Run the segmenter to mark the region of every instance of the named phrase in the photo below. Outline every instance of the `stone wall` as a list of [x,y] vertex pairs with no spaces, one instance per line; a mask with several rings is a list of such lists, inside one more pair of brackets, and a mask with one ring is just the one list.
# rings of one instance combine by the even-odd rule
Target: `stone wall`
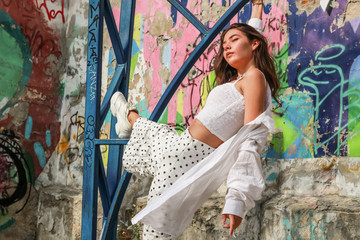
[[[264,12],[264,34],[269,40],[269,46],[274,58],[281,83],[280,99],[282,107],[274,103],[275,132],[264,156],[264,171],[267,187],[263,198],[248,215],[237,233],[238,239],[358,239],[360,234],[356,226],[359,217],[359,188],[360,126],[360,33],[359,0],[322,0],[304,1],[266,0]],[[79,239],[81,203],[82,166],[86,71],[88,1],[46,0],[0,0],[0,74],[0,149],[0,177],[1,187],[0,238],[10,239]],[[164,0],[137,1],[130,82],[130,100],[139,108],[141,116],[148,117],[168,84],[200,40],[199,32],[192,26]],[[213,60],[218,48],[218,37],[199,59],[175,94],[159,121],[171,125],[180,133],[193,121],[195,115],[204,106],[208,93],[214,86]],[[197,213],[192,224],[183,235],[182,239],[226,239],[226,231],[222,230],[220,216],[226,187],[217,192]],[[135,212],[134,203],[145,196],[151,179],[134,175],[120,211],[121,232],[128,232],[129,219]],[[228,7],[229,1],[207,1],[181,0],[205,25],[212,27]],[[102,94],[113,76],[115,67],[114,55],[109,37],[105,30],[102,77]],[[251,7],[248,3],[230,22],[245,22],[249,19]],[[110,112],[101,130],[101,138],[109,138]],[[111,0],[115,19],[119,18],[121,1]],[[102,150],[103,161],[106,167],[108,150],[105,146]],[[17,191],[13,195],[9,187],[15,183]],[[99,213],[99,227],[101,223],[101,207]]]

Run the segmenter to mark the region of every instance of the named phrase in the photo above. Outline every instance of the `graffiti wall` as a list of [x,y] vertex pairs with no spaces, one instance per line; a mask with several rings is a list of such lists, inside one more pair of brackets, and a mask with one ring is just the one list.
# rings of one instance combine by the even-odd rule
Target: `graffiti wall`
[[[75,184],[80,185],[82,175],[75,181],[70,181],[81,174],[82,135],[84,108],[81,104],[85,95],[84,91],[85,73],[83,69],[81,59],[86,57],[86,4],[83,9],[74,5],[74,9],[70,11],[68,2],[63,0],[48,1],[44,0],[19,1],[0,0],[0,36],[1,40],[0,53],[0,158],[0,237],[11,237],[10,233],[13,228],[20,229],[16,239],[23,239],[21,234],[28,237],[35,236],[36,222],[27,218],[36,218],[38,192],[33,188],[36,182],[46,185],[53,185],[56,181],[68,185]],[[75,9],[82,12],[76,14]]]
[[288,33],[287,52],[288,56],[287,83],[282,99],[283,105],[277,112],[281,117],[277,118],[277,125],[287,130],[282,132],[283,145],[281,150],[277,152],[282,158],[304,157],[309,158],[325,156],[342,156],[359,157],[359,133],[359,90],[360,78],[358,61],[360,52],[359,39],[359,25],[360,19],[353,9],[358,8],[359,4],[341,0],[337,1],[330,1],[328,7],[320,6],[314,7],[311,3],[291,1],[287,2],[289,11],[287,29]]
[[[263,20],[264,34],[269,39],[269,49],[273,54],[281,84],[280,98],[282,103],[274,110],[277,132],[274,137],[273,144],[267,156],[279,158],[312,158],[326,156],[342,156],[359,157],[359,95],[359,27],[360,19],[354,10],[359,6],[357,2],[339,1],[266,1]],[[130,91],[131,101],[139,107],[142,116],[148,117],[168,84],[200,40],[199,32],[180,14],[164,1],[157,1],[157,5],[138,4],[133,42],[133,61]],[[217,50],[218,38],[204,53],[187,76],[169,104],[160,121],[169,124],[182,131],[193,121],[194,117],[205,103],[207,94],[214,86],[213,60]],[[229,3],[224,1],[180,1],[185,5],[210,28],[227,8]],[[247,5],[231,22],[246,22],[250,16],[251,6]],[[115,19],[119,16],[119,9],[114,8]],[[107,71],[110,78],[114,70],[112,66]],[[114,56],[110,53],[109,60],[110,66]]]
[[[87,38],[88,1],[42,0],[0,0],[0,109],[0,231],[12,229],[18,221],[15,212],[25,211],[35,192],[30,190],[35,182],[40,187],[57,185],[81,188],[83,152]],[[269,49],[273,55],[281,85],[280,98],[281,105],[274,103],[274,115],[276,130],[265,156],[269,159],[312,159],[322,157],[360,157],[360,18],[358,14],[359,1],[333,0],[271,0],[264,3],[263,31],[269,42]],[[164,0],[137,1],[130,78],[130,101],[137,106],[142,116],[149,117],[170,81],[201,40],[198,30]],[[216,38],[199,59],[179,87],[159,121],[171,125],[180,133],[190,125],[205,103],[208,94],[215,85],[213,66],[214,57],[218,50],[219,38]],[[180,0],[184,5],[208,27],[212,27],[233,1],[215,0],[208,1]],[[113,76],[116,63],[109,38],[105,33],[104,41],[102,94]],[[250,17],[251,7],[248,3],[230,22],[246,22]],[[110,115],[109,114],[101,131],[101,138],[109,138]],[[119,19],[121,1],[112,0],[114,19]],[[279,176],[271,169],[266,181],[275,182]],[[107,148],[103,147],[103,162],[107,163]]]
[[[60,132],[59,112],[61,101],[61,90],[59,78],[60,71],[59,67],[62,56],[58,35],[46,23],[56,17],[54,14],[64,17],[63,2],[60,10],[53,9],[44,2],[42,4],[37,1],[0,1],[0,26],[1,49],[0,53],[1,65],[1,73],[0,82],[1,86],[0,103],[1,174],[1,198],[0,229],[6,228],[16,222],[8,208],[19,201],[23,202],[21,208],[16,209],[16,213],[22,210],[31,196],[30,189],[35,179],[41,172],[58,143]],[[42,13],[41,8],[46,9],[47,14]]]

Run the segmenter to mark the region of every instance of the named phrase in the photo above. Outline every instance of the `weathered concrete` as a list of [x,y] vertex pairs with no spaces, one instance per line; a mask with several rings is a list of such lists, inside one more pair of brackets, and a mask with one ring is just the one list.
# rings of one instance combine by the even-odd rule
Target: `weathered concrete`
[[[360,179],[358,168],[360,162],[360,158],[334,158],[330,159],[321,158],[315,159],[295,159],[264,160],[264,176],[276,173],[278,177],[267,181],[267,187],[263,195],[263,199],[257,202],[256,207],[248,212],[242,223],[235,233],[237,239],[247,240],[268,239],[331,239],[335,240],[342,239],[360,239],[360,233],[358,229],[358,222],[360,222],[360,203],[358,191]],[[198,239],[228,239],[227,231],[222,228],[221,212],[224,202],[226,188],[224,184],[195,214],[192,222],[179,239],[183,240]],[[140,211],[147,203],[144,197],[137,200],[136,212]]]
[[81,190],[61,187],[48,187],[40,190],[39,199],[37,225],[37,237],[39,240],[62,239],[81,239],[81,213],[82,207],[81,203],[82,199],[82,194]]
[[333,240],[346,239],[351,240],[356,239],[360,239],[359,225],[360,219],[360,200],[356,198],[343,197],[335,195],[327,195],[323,196],[315,197],[298,196],[286,197],[282,196],[274,198],[264,204],[262,210],[262,214],[261,239],[267,240],[278,239],[326,239]]
[[[7,209],[1,207],[1,213],[5,215],[5,211],[7,212],[7,216],[9,216],[8,221],[13,223],[9,227],[0,231],[0,239],[6,239],[13,240],[11,239],[22,240],[31,240],[35,239],[36,235],[36,219],[38,199],[38,192],[29,184],[28,189],[26,194],[24,198],[17,202],[11,205]],[[16,229],[16,231],[13,230]]]

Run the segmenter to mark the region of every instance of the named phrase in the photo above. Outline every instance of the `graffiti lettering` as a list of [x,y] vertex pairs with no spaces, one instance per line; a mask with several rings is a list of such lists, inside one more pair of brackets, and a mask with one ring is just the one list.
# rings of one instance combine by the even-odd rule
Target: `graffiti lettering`
[[277,16],[266,18],[265,23],[265,29],[268,31],[267,34],[271,39],[271,43],[269,45],[269,49],[271,53],[275,50],[276,54],[282,48],[283,40],[285,37],[286,32],[285,31],[284,26],[287,26],[286,14],[281,14],[280,18]]
[[99,2],[95,8],[94,5],[90,4],[90,6],[89,6],[91,11],[90,16],[90,18],[94,18],[93,17],[94,12],[97,12],[100,5],[100,4]]
[[90,4],[90,19],[93,21],[89,24],[88,29],[89,27],[89,35],[91,35],[91,37],[89,37],[88,45],[90,46],[93,42],[97,43],[96,33],[95,35],[94,31],[97,31],[98,26],[99,16],[97,13],[99,6],[99,2],[98,4],[95,8],[94,6]]
[[[64,0],[61,0],[61,10],[55,11],[57,10],[51,9],[50,11],[46,0],[41,0],[43,1],[39,6],[39,4],[38,0],[34,0],[35,3],[37,8],[40,10],[43,8],[44,8],[47,14],[49,20],[55,19],[59,14],[60,14],[62,18],[62,22],[65,23],[64,8]],[[58,0],[51,0],[51,3],[53,3],[57,1]]]
[[[78,112],[77,112],[70,117],[70,123],[68,127],[67,138],[68,139],[63,139],[61,143],[60,142],[61,150],[59,153],[64,153],[64,157],[67,164],[69,165],[74,162],[81,157],[83,151],[82,146],[84,138],[84,130],[85,118],[81,116],[78,116]],[[69,167],[68,170],[70,171]]]
[[11,5],[11,1],[13,0],[1,0],[3,6],[4,5],[6,7],[7,7]]
[[89,41],[89,47],[94,41],[96,44],[96,35],[92,32],[96,30],[94,29],[90,29],[89,32],[90,36]]
[[91,47],[90,50],[91,51],[90,58],[93,63],[97,63],[98,62],[96,49],[95,47]]
[[[22,199],[25,195],[27,191],[27,187],[26,170],[29,171],[29,167],[28,167],[23,155],[21,148],[18,142],[18,139],[12,131],[4,130],[0,132],[0,205],[6,207]],[[21,211],[27,203],[27,200],[23,207],[19,210],[17,212]]]
[[96,65],[93,65],[88,68],[88,72],[90,81],[90,99],[91,101],[95,99],[96,93],[96,86],[97,78]]
[[84,150],[84,158],[86,165],[83,166],[85,167],[91,167],[93,163],[93,156],[94,149],[95,129],[95,121],[94,116],[90,115],[87,119],[87,123],[85,131]]
[[36,25],[32,27],[30,26],[30,22],[25,25],[25,32],[28,32],[32,34],[26,35],[26,37],[29,42],[32,51],[32,55],[35,57],[47,57],[51,54],[53,54],[58,57],[61,55],[61,51],[56,50],[56,44],[54,40],[50,39],[44,39],[44,38],[39,30],[37,30],[37,25]]

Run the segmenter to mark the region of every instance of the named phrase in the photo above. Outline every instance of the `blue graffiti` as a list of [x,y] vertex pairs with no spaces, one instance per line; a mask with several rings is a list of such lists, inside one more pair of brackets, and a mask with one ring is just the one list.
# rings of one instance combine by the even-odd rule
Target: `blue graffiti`
[[34,146],[34,150],[38,159],[39,163],[42,168],[44,168],[46,164],[46,161],[45,152],[41,144],[42,143],[36,142],[35,142],[33,146]]
[[32,130],[33,124],[33,120],[31,116],[29,116],[26,122],[25,129],[25,138],[28,139],[30,138]]

